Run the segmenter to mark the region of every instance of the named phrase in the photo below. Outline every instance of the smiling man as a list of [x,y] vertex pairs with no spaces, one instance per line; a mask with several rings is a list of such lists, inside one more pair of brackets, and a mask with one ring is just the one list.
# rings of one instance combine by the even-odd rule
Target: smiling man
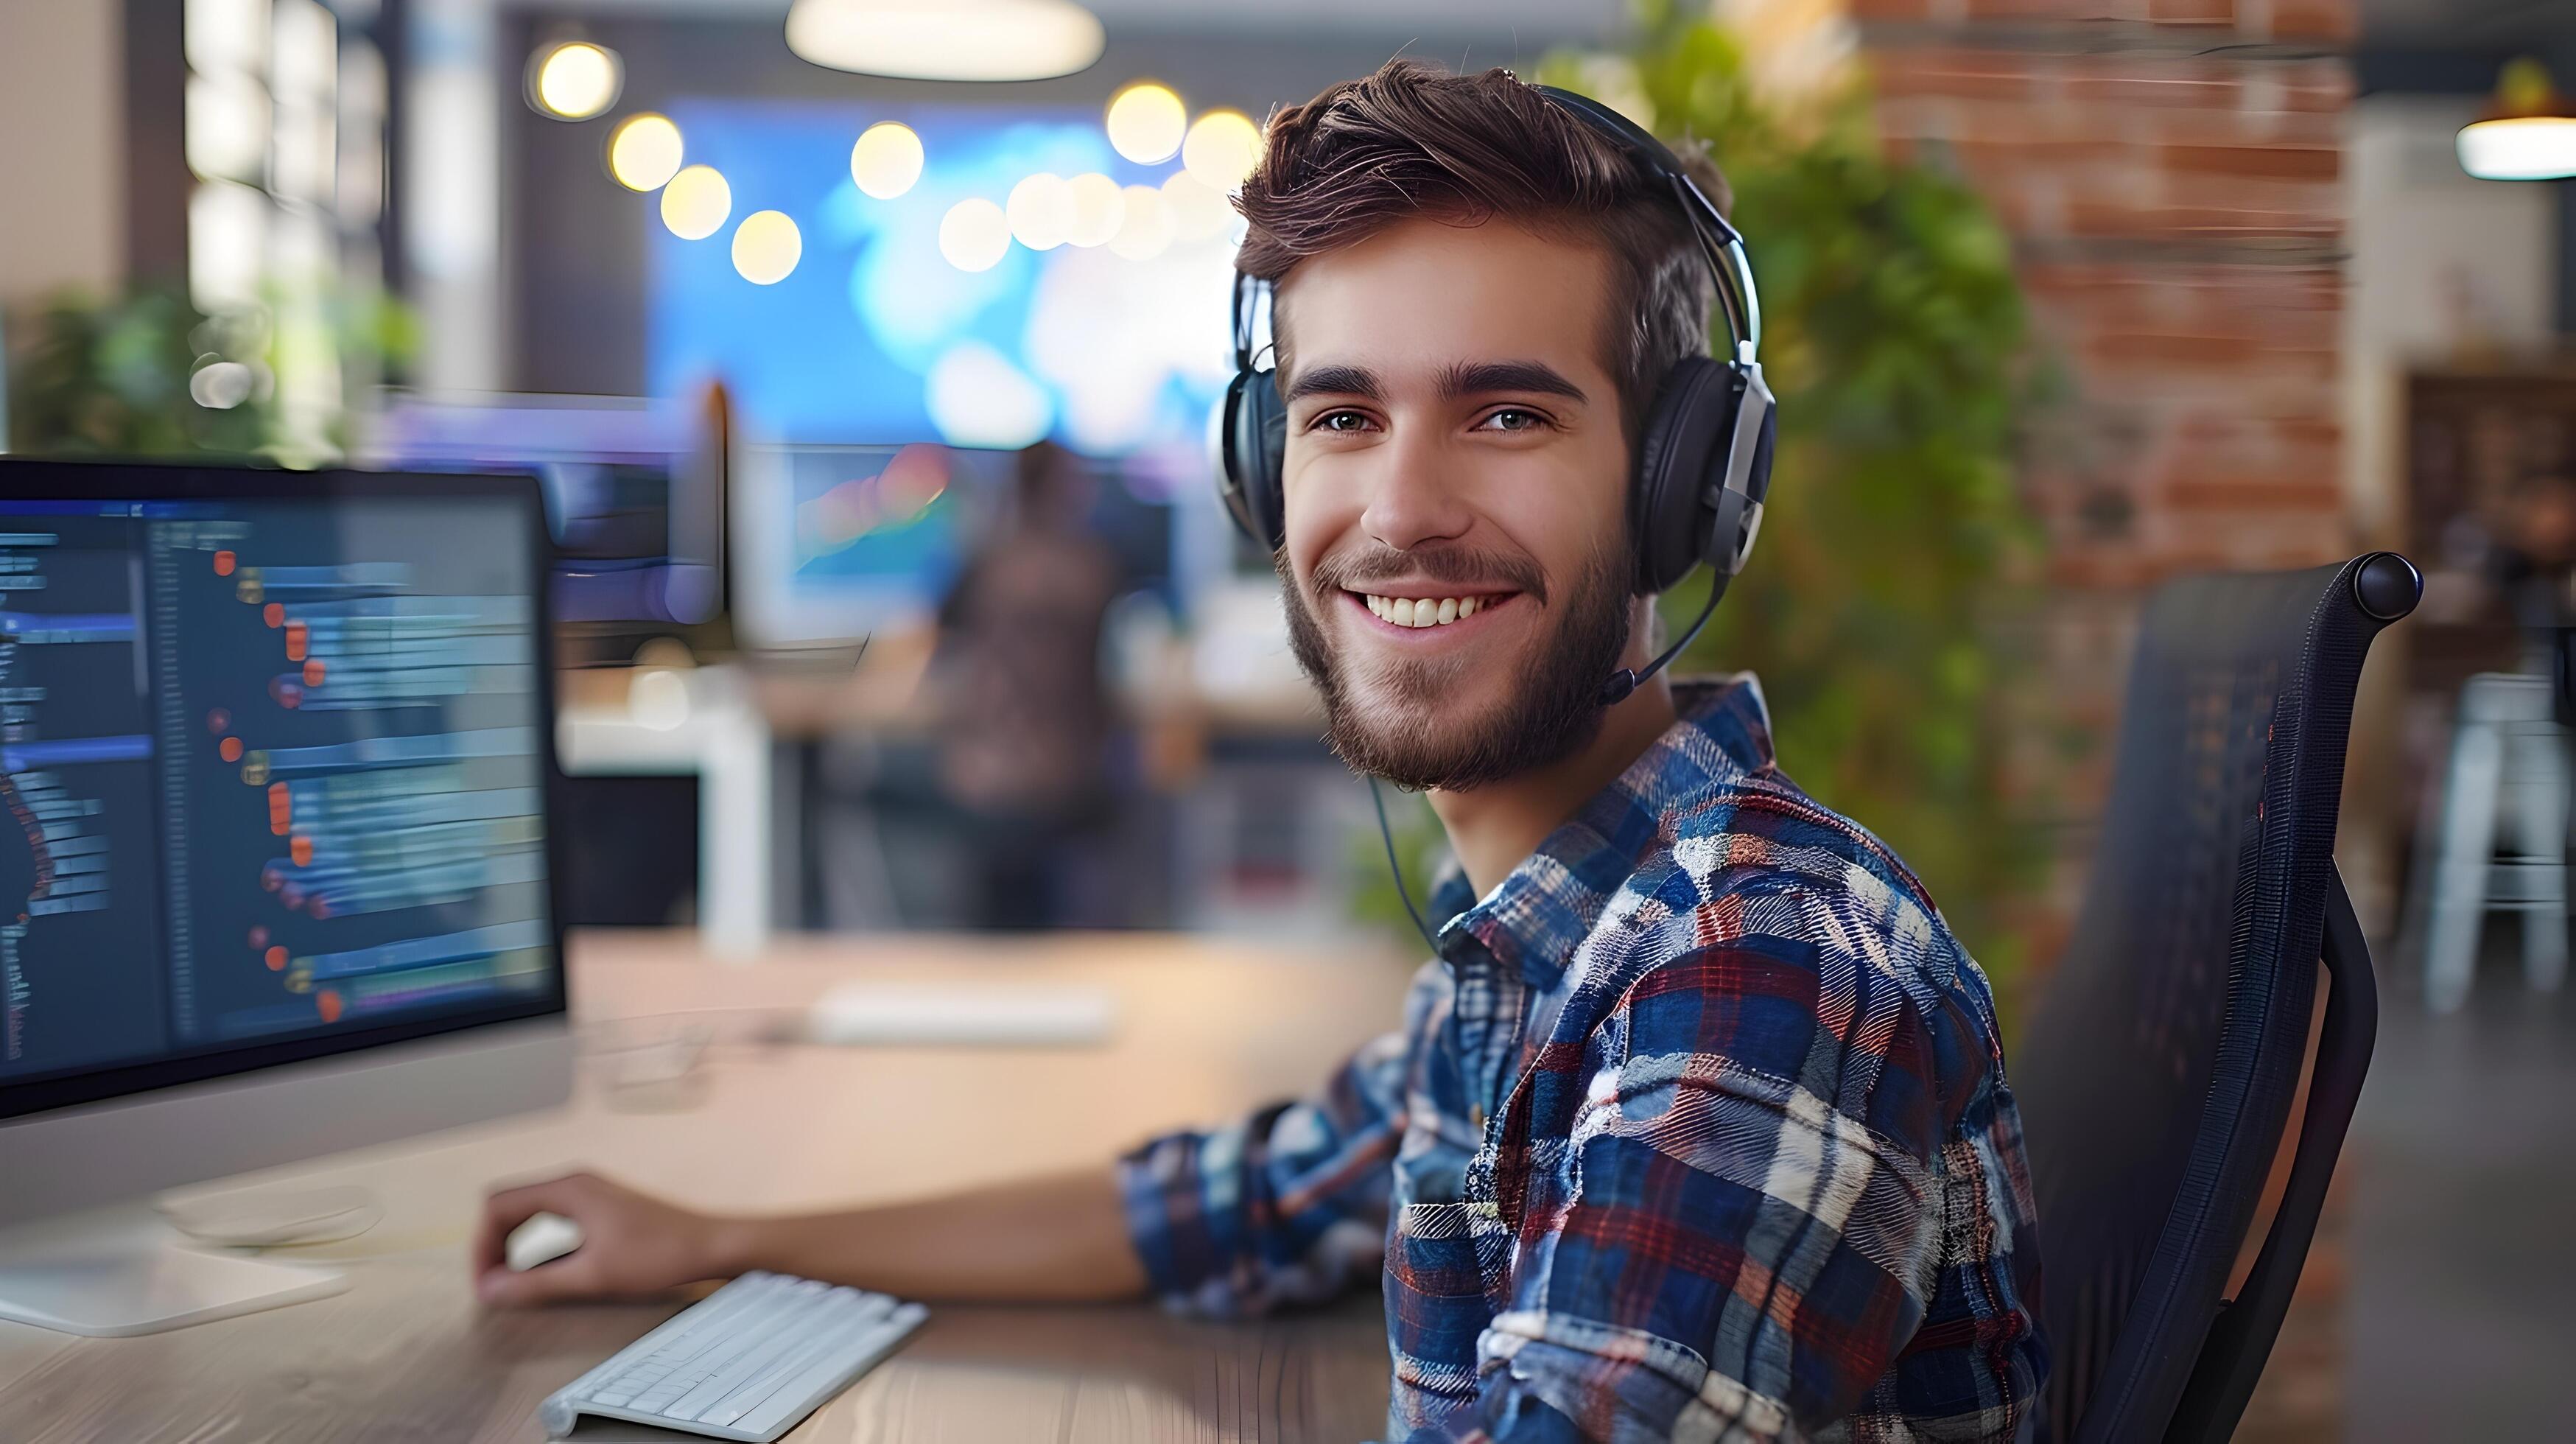
[[[1409,1440],[2008,1440],[2027,1437],[2041,1377],[2033,1203],[1987,984],[1920,884],[1877,838],[1804,796],[1773,762],[1760,692],[1750,678],[1676,688],[1657,666],[1650,593],[1704,554],[1740,561],[1732,528],[1674,546],[1653,479],[1733,401],[1692,388],[1729,372],[1705,357],[1714,255],[1675,175],[1705,171],[1500,71],[1462,77],[1401,61],[1277,115],[1243,199],[1245,276],[1275,286],[1274,334],[1277,440],[1255,422],[1233,451],[1237,515],[1274,550],[1295,653],[1324,698],[1332,747],[1357,770],[1428,793],[1458,861],[1431,898],[1435,942],[1399,1028],[1358,1052],[1314,1098],[1147,1144],[1109,1167],[920,1204],[793,1220],[706,1220],[586,1177],[495,1196],[480,1248],[489,1299],[639,1292],[758,1266],[924,1297],[1105,1298],[1152,1292],[1180,1309],[1242,1315],[1382,1279],[1393,1367],[1389,1435]],[[539,1208],[574,1216],[591,1242],[569,1258],[516,1276],[498,1267],[501,1234]],[[1713,486],[1746,474],[1721,443]]]

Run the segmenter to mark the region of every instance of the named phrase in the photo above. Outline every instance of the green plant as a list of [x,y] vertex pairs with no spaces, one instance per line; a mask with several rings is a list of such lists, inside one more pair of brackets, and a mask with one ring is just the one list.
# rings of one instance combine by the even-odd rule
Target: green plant
[[[1813,97],[1793,114],[1758,94],[1740,43],[1723,29],[1652,2],[1639,10],[1639,38],[1624,53],[1552,55],[1538,78],[1603,97],[1682,145],[1705,143],[1731,184],[1759,279],[1765,326],[1761,359],[1780,406],[1777,468],[1758,555],[1678,670],[1750,670],[1762,678],[1782,767],[1813,795],[1883,835],[1924,879],[1967,944],[2003,986],[2021,955],[2010,920],[2039,877],[2038,831],[2005,789],[2006,718],[2021,671],[1995,642],[2032,603],[2021,566],[2037,537],[2012,485],[2017,424],[2030,401],[2024,316],[2007,240],[1981,201],[1953,176],[1884,153],[1858,83]],[[1705,593],[1692,582],[1665,601],[1668,627],[1695,613]],[[1384,918],[1391,895],[1359,901],[1361,917]]]
[[372,368],[410,354],[415,329],[408,311],[388,300],[336,301],[298,311],[299,320],[282,333],[265,306],[211,317],[195,308],[181,289],[163,285],[104,300],[72,288],[53,295],[34,318],[34,338],[9,367],[8,448],[26,454],[146,456],[196,454],[314,464],[328,460],[348,442],[348,416],[334,406],[317,416],[291,417],[276,380],[281,365],[331,368],[358,361]]

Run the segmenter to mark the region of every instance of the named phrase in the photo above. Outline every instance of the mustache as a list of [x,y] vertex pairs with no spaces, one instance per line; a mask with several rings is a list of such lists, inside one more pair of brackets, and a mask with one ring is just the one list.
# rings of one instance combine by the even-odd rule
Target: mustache
[[1509,590],[1524,593],[1543,605],[1547,600],[1545,574],[1534,560],[1524,555],[1450,544],[1406,550],[1371,541],[1362,547],[1323,558],[1315,567],[1311,587],[1319,599],[1337,590],[1366,590],[1369,583],[1403,579],[1418,579],[1466,590]]

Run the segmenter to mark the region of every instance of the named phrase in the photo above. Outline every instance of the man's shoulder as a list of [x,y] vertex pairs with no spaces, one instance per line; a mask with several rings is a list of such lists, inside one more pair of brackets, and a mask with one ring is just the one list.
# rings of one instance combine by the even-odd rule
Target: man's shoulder
[[1913,1055],[1899,1065],[1920,1071],[1919,1083],[1943,1096],[1937,1111],[1956,1119],[1968,1093],[1980,1092],[2000,1049],[1991,988],[1924,886],[1889,845],[1861,824],[1816,801],[1775,768],[1714,779],[1667,813],[1661,838],[1639,861],[1614,912],[1624,913],[1630,974],[1623,989],[1632,1008],[1700,1015],[1722,995],[1725,1015],[1747,1025],[1759,1018],[1781,1065],[1796,1066],[1820,1032],[1848,1033],[1879,1050]]

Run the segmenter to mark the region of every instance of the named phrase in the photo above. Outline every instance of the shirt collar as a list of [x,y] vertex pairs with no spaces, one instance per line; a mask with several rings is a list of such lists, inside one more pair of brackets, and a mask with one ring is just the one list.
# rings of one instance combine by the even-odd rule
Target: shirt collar
[[1617,778],[1561,825],[1481,899],[1474,898],[1462,869],[1453,861],[1444,869],[1432,893],[1432,916],[1439,919],[1437,951],[1451,965],[1474,943],[1536,987],[1551,986],[1612,897],[1650,851],[1671,841],[1676,814],[1689,810],[1720,784],[1771,768],[1774,761],[1769,720],[1758,682],[1750,673],[1709,682],[1674,684],[1677,720]]

